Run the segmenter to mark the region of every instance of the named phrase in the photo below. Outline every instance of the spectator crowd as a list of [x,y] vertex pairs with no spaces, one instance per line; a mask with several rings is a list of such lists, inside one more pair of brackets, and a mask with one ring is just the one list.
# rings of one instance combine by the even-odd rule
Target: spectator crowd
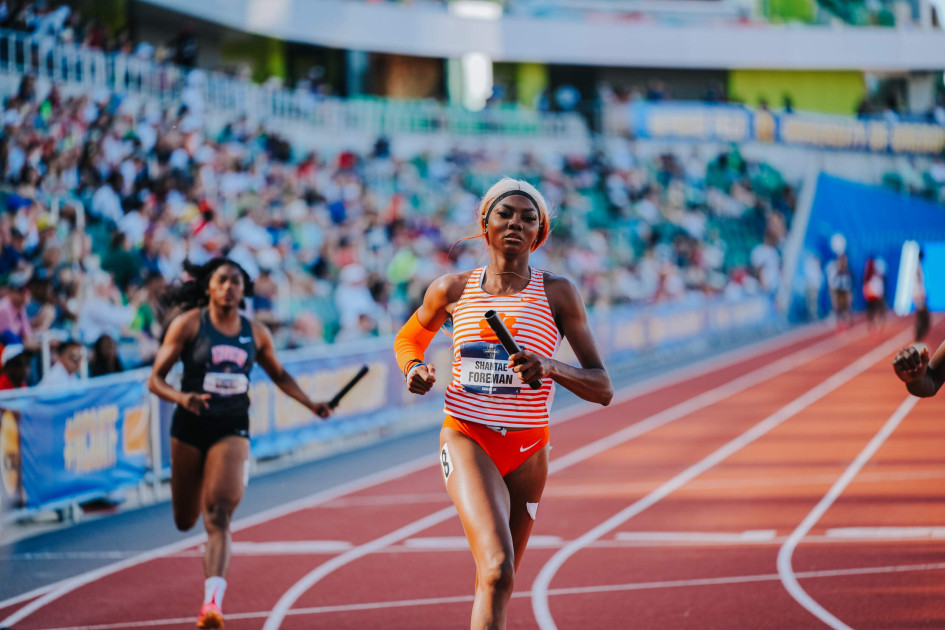
[[[443,273],[484,263],[482,242],[460,239],[477,233],[474,219],[479,196],[502,174],[523,178],[539,186],[555,209],[553,238],[537,255],[535,265],[574,278],[592,309],[776,290],[781,246],[794,205],[794,190],[771,166],[746,161],[735,146],[717,155],[703,156],[697,152],[640,157],[630,140],[585,156],[460,150],[396,158],[389,140],[380,137],[371,153],[319,154],[316,147],[300,147],[244,117],[215,130],[208,124],[199,95],[184,93],[183,102],[164,109],[155,102],[109,92],[67,94],[67,85],[39,88],[30,76],[23,76],[17,91],[5,98],[0,146],[0,280],[0,329],[7,346],[23,345],[23,356],[34,357],[45,334],[64,367],[56,372],[56,383],[77,373],[68,363],[75,354],[83,355],[82,371],[99,375],[150,362],[170,315],[162,297],[169,283],[179,281],[184,259],[199,263],[224,254],[244,265],[256,284],[251,311],[271,326],[280,349],[388,334],[417,306],[428,283]],[[45,378],[34,359],[27,383]]]

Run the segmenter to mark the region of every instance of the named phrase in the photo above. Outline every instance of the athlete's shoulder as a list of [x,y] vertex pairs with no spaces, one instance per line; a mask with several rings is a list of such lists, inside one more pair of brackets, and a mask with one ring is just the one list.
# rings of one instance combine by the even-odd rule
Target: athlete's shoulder
[[184,330],[196,329],[199,328],[202,309],[195,307],[179,314],[175,317],[172,323],[176,323]]
[[455,302],[459,300],[471,276],[475,270],[468,270],[459,272],[444,274],[432,282],[429,290],[446,297],[447,302]]
[[545,294],[552,309],[556,313],[562,311],[569,311],[583,301],[580,291],[574,282],[570,279],[564,276],[557,275],[546,271],[544,274],[544,282]]
[[178,342],[189,342],[197,336],[200,328],[200,308],[194,308],[189,310],[184,311],[173,317],[167,329],[165,338],[171,338]]
[[271,330],[267,325],[255,319],[243,316],[249,323],[254,345],[257,352],[263,349],[267,346],[273,343]]
[[547,290],[550,291],[570,293],[574,292],[578,292],[577,288],[573,281],[566,277],[552,273],[547,271],[543,271],[543,281]]

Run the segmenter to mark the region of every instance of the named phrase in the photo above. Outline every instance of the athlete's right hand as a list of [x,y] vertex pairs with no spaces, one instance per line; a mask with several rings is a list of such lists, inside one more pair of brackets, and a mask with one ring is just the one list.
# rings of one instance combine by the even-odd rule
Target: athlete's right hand
[[924,344],[919,347],[912,345],[906,347],[900,350],[896,355],[893,362],[893,367],[898,378],[907,384],[921,379],[926,373],[930,360],[928,348]]
[[425,395],[432,387],[436,380],[435,375],[435,367],[430,364],[423,364],[413,369],[409,374],[409,378],[407,383],[409,391],[416,394]]
[[209,408],[209,402],[211,395],[206,393],[202,394],[193,392],[184,394],[183,401],[179,404],[187,410],[192,413],[199,416],[202,410]]

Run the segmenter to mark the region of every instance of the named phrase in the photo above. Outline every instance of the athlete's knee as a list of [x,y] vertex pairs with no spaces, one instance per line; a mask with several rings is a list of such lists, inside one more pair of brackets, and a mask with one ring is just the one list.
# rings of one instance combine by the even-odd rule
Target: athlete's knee
[[188,531],[196,524],[199,513],[188,510],[184,511],[174,509],[174,520],[176,528],[180,531]]
[[514,558],[512,554],[502,553],[497,553],[486,559],[483,566],[478,568],[478,577],[480,586],[492,590],[499,592],[511,592],[513,588],[515,572],[514,565]]
[[235,506],[230,501],[214,501],[208,504],[205,508],[205,521],[208,528],[212,528],[224,530],[228,529],[230,524]]

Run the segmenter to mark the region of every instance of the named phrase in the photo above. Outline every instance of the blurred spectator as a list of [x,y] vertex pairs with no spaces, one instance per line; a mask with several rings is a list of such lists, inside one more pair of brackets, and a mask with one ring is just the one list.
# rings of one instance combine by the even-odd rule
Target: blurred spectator
[[824,282],[824,275],[819,257],[812,252],[807,252],[804,258],[802,271],[804,280],[805,301],[807,312],[807,317],[809,321],[814,321],[820,319],[820,310],[819,303],[820,295]]
[[290,348],[297,348],[317,346],[325,343],[324,328],[322,321],[313,312],[303,311],[293,318],[290,334],[286,346]]
[[78,314],[78,330],[85,340],[98,339],[101,335],[112,333],[118,335],[129,328],[145,295],[137,291],[128,305],[123,303],[121,294],[108,273],[103,271],[96,271],[91,274],[90,282],[91,286]]
[[18,267],[26,258],[25,235],[14,227],[10,227],[9,238],[4,244],[0,253],[0,276],[4,276],[8,274]]
[[110,174],[105,182],[97,190],[92,198],[91,205],[91,211],[95,216],[108,219],[114,223],[120,221],[124,214],[120,194],[122,182],[122,177],[120,173],[116,171]]
[[175,64],[190,68],[196,67],[198,54],[198,46],[193,23],[186,21],[182,25],[180,31],[170,44],[173,51],[173,60]]
[[6,295],[0,299],[0,332],[9,331],[17,336],[25,345],[29,346],[34,342],[32,329],[26,309],[26,305],[29,298],[29,286],[30,276],[27,271],[19,270],[9,275],[6,282],[7,288]]
[[338,312],[342,331],[346,331],[347,336],[358,336],[354,331],[361,328],[361,316],[366,315],[370,317],[377,307],[367,286],[367,273],[363,266],[354,262],[341,269],[339,285],[335,291],[335,305]]
[[862,291],[866,304],[866,310],[868,326],[872,329],[882,329],[885,322],[886,305],[885,300],[885,261],[881,258],[869,257],[866,261],[864,270]]
[[121,372],[124,369],[118,353],[118,346],[115,340],[110,336],[106,334],[100,336],[93,345],[89,365],[89,375],[92,377]]
[[757,279],[762,290],[769,293],[775,293],[780,283],[781,265],[781,255],[777,247],[777,236],[773,229],[766,229],[763,242],[755,247],[750,254],[750,261],[753,274]]
[[137,285],[140,280],[140,257],[131,253],[126,235],[119,231],[114,231],[111,237],[108,251],[103,256],[101,262],[101,268],[112,275],[119,290],[126,294],[133,284]]
[[274,304],[278,294],[278,286],[272,276],[271,267],[268,265],[261,268],[259,275],[254,281],[254,288],[252,300],[254,312],[257,318],[267,324],[273,324],[276,320],[276,316],[274,312]]
[[5,346],[0,356],[0,391],[27,387],[27,380],[30,371],[31,355],[22,344],[13,343]]
[[64,387],[78,382],[83,353],[83,349],[80,343],[74,340],[67,340],[59,345],[56,352],[56,361],[40,381],[39,386],[46,388]]
[[131,329],[143,333],[156,341],[162,338],[165,326],[169,322],[166,318],[167,309],[162,300],[168,285],[163,275],[158,272],[151,272],[144,283],[145,298],[140,304],[133,320],[130,325]]
[[62,322],[62,311],[59,307],[57,295],[53,289],[52,283],[48,277],[33,277],[29,285],[29,294],[30,298],[26,306],[26,310],[30,320],[30,324],[34,334],[38,335],[51,329]]
[[836,258],[828,263],[826,272],[833,310],[836,320],[837,327],[842,330],[852,325],[852,298],[853,280],[846,254],[842,250]]

